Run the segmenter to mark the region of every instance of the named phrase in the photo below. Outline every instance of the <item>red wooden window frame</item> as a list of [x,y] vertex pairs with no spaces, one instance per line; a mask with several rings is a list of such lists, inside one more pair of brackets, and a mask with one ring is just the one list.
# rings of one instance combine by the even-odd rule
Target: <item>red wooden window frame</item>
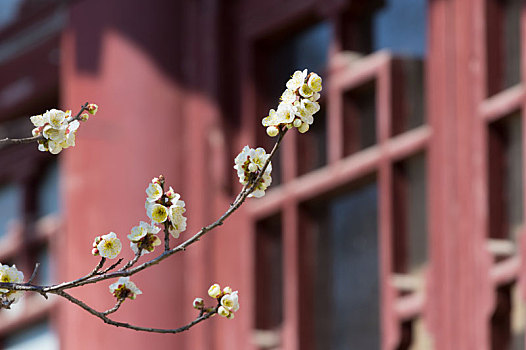
[[[423,312],[423,297],[421,293],[398,296],[398,292],[392,283],[393,273],[392,261],[393,247],[392,237],[393,195],[393,179],[392,168],[396,162],[426,150],[431,137],[430,127],[424,125],[393,136],[393,117],[391,111],[393,64],[395,58],[387,52],[377,52],[362,58],[350,64],[344,52],[338,52],[337,48],[342,46],[336,33],[330,54],[328,72],[324,79],[324,91],[327,103],[327,115],[328,165],[298,177],[297,167],[297,133],[289,133],[281,149],[282,183],[269,191],[261,200],[250,202],[248,206],[253,228],[258,222],[279,212],[282,218],[283,258],[283,324],[281,328],[282,347],[288,349],[299,349],[305,335],[300,335],[302,323],[299,313],[302,267],[299,262],[299,236],[300,204],[344,185],[352,184],[376,172],[379,189],[378,225],[380,266],[379,276],[380,286],[380,313],[382,348],[393,348],[399,343],[401,326],[419,315]],[[341,30],[344,6],[335,4],[331,10],[322,12],[313,10],[318,1],[307,1],[302,4],[291,2],[290,7],[280,12],[274,23],[252,21],[242,41],[243,68],[245,80],[242,84],[244,95],[243,114],[251,117],[244,120],[243,131],[247,141],[255,139],[254,131],[261,117],[256,112],[257,91],[251,79],[253,68],[254,43],[260,38],[275,32],[275,28],[288,19],[295,26],[315,18],[329,20],[337,29]],[[344,143],[343,94],[347,91],[374,80],[376,84],[376,144],[345,157]],[[268,12],[261,15],[269,20],[275,18]],[[252,230],[251,237],[257,234]]]

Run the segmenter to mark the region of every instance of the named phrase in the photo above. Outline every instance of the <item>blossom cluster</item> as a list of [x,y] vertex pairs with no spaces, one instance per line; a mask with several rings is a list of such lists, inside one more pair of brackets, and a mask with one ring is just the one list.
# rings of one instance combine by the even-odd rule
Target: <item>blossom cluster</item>
[[161,245],[161,241],[157,235],[160,231],[160,227],[141,221],[139,225],[132,228],[131,233],[127,236],[130,241],[130,246],[135,254],[141,253],[141,255],[149,253],[153,251],[156,246]]
[[[263,148],[259,148],[255,149],[245,146],[239,155],[235,159],[234,169],[236,169],[241,184],[246,185],[256,178],[263,169],[264,164],[268,159],[270,155],[266,153]],[[269,161],[269,163],[257,184],[253,192],[249,194],[249,197],[254,197],[258,198],[263,196],[267,187],[271,184],[272,180],[271,175],[272,165]]]
[[153,178],[147,189],[146,188],[147,198],[145,204],[148,217],[155,223],[159,224],[168,221],[168,230],[174,238],[178,238],[181,232],[186,230],[186,219],[183,215],[186,211],[184,201],[180,200],[180,194],[174,192],[173,188],[171,186],[167,191],[163,191],[163,187],[159,178]]
[[[17,269],[15,265],[10,266],[0,264],[0,282],[7,283],[19,283],[23,282],[24,277],[23,273]],[[18,301],[22,295],[23,291],[14,291],[2,288],[0,290],[0,300],[4,303],[10,305]]]
[[[238,291],[233,291],[229,286],[225,287],[222,291],[219,284],[213,284],[208,291],[209,296],[217,300],[218,302],[217,313],[222,316],[230,319],[234,318],[234,312],[238,311],[239,308]],[[196,298],[193,303],[194,308],[201,310],[205,310],[204,305],[204,300],[201,298]]]
[[109,286],[110,293],[111,293],[119,300],[123,300],[127,298],[134,300],[136,296],[142,294],[142,291],[131,281],[130,281],[129,277],[120,277],[118,281],[114,283]]
[[320,106],[318,102],[322,88],[322,78],[317,74],[313,72],[309,73],[305,70],[295,72],[286,84],[286,90],[282,93],[279,104],[276,110],[272,109],[269,111],[269,115],[262,120],[262,124],[267,127],[267,134],[272,137],[277,135],[284,125],[288,128],[296,127],[300,133],[308,132],[309,127],[313,122],[313,115],[320,110]]
[[[75,146],[75,142],[76,132],[80,125],[79,120],[72,120],[70,110],[64,111],[56,109],[51,109],[40,115],[29,117],[35,128],[31,131],[33,136],[43,136],[43,138],[37,141],[39,144],[38,149],[44,152],[48,151],[53,154],[57,154],[69,147]],[[94,114],[98,111],[98,106],[94,104],[91,104],[86,107],[90,114]],[[88,120],[88,114],[84,113],[78,118],[83,121]]]

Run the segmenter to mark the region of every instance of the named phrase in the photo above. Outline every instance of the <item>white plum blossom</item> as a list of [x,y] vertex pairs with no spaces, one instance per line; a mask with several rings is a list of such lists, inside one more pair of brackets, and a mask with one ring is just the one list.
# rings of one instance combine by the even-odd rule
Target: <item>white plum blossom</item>
[[267,127],[267,134],[272,137],[277,136],[284,127],[290,128],[295,127],[301,132],[306,132],[314,120],[313,115],[319,111],[320,107],[317,101],[320,97],[319,93],[322,89],[322,80],[320,76],[312,72],[308,74],[306,69],[302,71],[296,71],[286,85],[287,89],[281,94],[281,101],[276,110],[271,109],[267,117],[263,118],[262,122],[263,126]]
[[153,222],[157,223],[161,223],[165,222],[168,217],[168,212],[167,208],[163,205],[155,203],[148,206],[147,207],[147,214],[148,216]]
[[[10,266],[0,264],[0,282],[7,283],[22,283],[24,278],[23,272],[18,270],[15,265]],[[23,291],[13,291],[3,288],[0,291],[0,299],[9,304],[15,303],[20,299],[23,294]]]
[[232,312],[234,312],[238,311],[239,307],[238,295],[238,291],[237,291],[226,294],[221,298],[221,305],[227,309]]
[[141,255],[147,254],[153,251],[155,247],[161,245],[161,241],[157,235],[161,229],[153,224],[149,224],[145,222],[141,221],[139,225],[132,228],[131,233],[128,237],[130,240],[130,246],[134,253],[138,254],[140,250]]
[[120,252],[122,248],[121,240],[119,240],[114,232],[110,232],[109,234],[101,236],[99,242],[96,247],[99,255],[105,258],[112,259],[116,257]]
[[[180,194],[175,192],[173,188],[169,187],[168,191],[163,191],[164,178],[153,178],[146,191],[148,196],[145,203],[148,217],[152,220],[152,224],[166,223],[168,231],[174,238],[178,238],[181,232],[186,231],[187,219],[183,215],[186,210],[184,201],[180,200]],[[132,244],[132,249],[137,252],[138,248]],[[155,239],[152,243],[157,244]]]
[[163,194],[163,191],[161,186],[157,183],[150,183],[147,189],[146,190],[147,196],[148,194],[147,201],[150,202],[155,202],[161,198]]
[[119,300],[124,300],[122,299],[128,298],[134,300],[136,296],[142,294],[142,291],[131,281],[130,281],[129,277],[120,277],[118,281],[110,285],[109,288],[110,292]]
[[295,71],[291,78],[286,84],[286,87],[291,90],[295,90],[301,87],[304,83],[307,77],[307,69],[302,70],[304,71]]
[[226,287],[223,292],[219,294],[216,298],[220,298],[220,305],[217,311],[220,316],[226,317],[230,319],[234,318],[234,312],[238,311],[239,309],[238,291],[232,291],[231,287]]
[[64,149],[75,146],[75,136],[80,124],[78,120],[70,121],[71,117],[71,111],[69,110],[65,112],[57,109],[51,109],[43,114],[30,117],[31,121],[35,127],[32,131],[33,136],[43,135],[43,139],[38,140],[38,149],[45,152],[48,151],[53,154],[58,154]]
[[322,79],[318,74],[314,73],[312,73],[308,79],[307,85],[316,93],[319,93],[322,89]]
[[[263,148],[259,148],[255,149],[245,146],[239,155],[235,159],[234,169],[236,169],[241,184],[246,185],[251,181],[257,177],[270,155],[266,153]],[[269,163],[264,173],[257,184],[253,192],[248,196],[258,198],[263,196],[267,187],[270,185],[272,180],[270,175],[272,170],[272,164]]]

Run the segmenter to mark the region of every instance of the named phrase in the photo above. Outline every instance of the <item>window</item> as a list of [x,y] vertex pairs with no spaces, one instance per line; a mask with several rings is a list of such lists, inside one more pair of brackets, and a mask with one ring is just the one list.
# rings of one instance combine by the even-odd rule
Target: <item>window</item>
[[307,277],[301,281],[304,301],[301,310],[303,320],[310,320],[313,324],[306,324],[302,336],[302,349],[347,349],[352,348],[375,349],[380,347],[379,283],[378,220],[378,193],[376,181],[362,185],[350,191],[338,191],[336,196],[326,199],[315,199],[302,205],[301,227],[299,231],[301,241],[310,240],[307,244],[310,249],[301,249],[300,254],[301,268],[310,272],[303,275]]
[[520,82],[521,78],[520,56],[521,48],[521,29],[520,20],[523,7],[523,1],[519,0],[486,0],[486,59],[487,95],[491,96]]
[[[258,276],[254,280],[256,291],[265,291],[260,286],[274,280],[275,296],[280,295],[282,308],[256,306],[255,328],[260,349],[286,348],[292,332],[298,341],[298,349],[380,348],[382,344],[381,329],[387,326],[400,328],[400,338],[395,340],[401,350],[430,343],[430,339],[422,322],[424,284],[423,273],[427,266],[427,166],[426,149],[431,135],[425,119],[424,76],[426,52],[426,0],[410,1],[411,11],[401,11],[398,1],[372,2],[359,6],[342,6],[339,13],[326,17],[322,14],[289,13],[288,26],[266,34],[258,33],[255,40],[255,100],[258,106],[256,120],[267,112],[264,108],[275,105],[291,72],[297,69],[307,68],[324,72],[323,109],[316,115],[312,130],[302,135],[288,133],[279,157],[273,160],[273,168],[280,166],[281,177],[257,203],[250,203],[255,235],[255,263]],[[256,142],[270,149],[273,140],[266,137],[264,129],[256,122]],[[273,330],[262,334],[261,329]],[[283,39],[283,32],[291,33]]]
[[48,321],[40,323],[21,330],[5,338],[3,342],[3,349],[8,350],[30,350],[34,349],[45,350],[59,350],[59,345],[58,338]]

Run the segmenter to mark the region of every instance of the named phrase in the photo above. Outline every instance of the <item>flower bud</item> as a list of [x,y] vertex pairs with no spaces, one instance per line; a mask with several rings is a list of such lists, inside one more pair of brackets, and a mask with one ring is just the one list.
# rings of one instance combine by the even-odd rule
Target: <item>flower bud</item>
[[232,291],[231,287],[228,286],[224,288],[223,291],[225,294],[229,294],[233,292]]
[[168,199],[173,199],[175,197],[175,193],[172,187],[170,187],[168,191],[165,192],[166,197],[170,198]]
[[233,319],[235,316],[233,312],[230,312],[228,316],[226,316],[228,320],[229,319]]
[[98,110],[98,106],[95,104],[89,104],[87,107],[88,112],[93,115],[95,115],[96,114]]
[[274,136],[278,135],[279,131],[277,127],[275,126],[269,126],[266,131],[267,131],[267,133],[270,137],[274,137]]
[[93,248],[92,251],[92,255],[97,256],[99,255],[99,252],[97,248]]
[[214,284],[209,288],[208,293],[210,297],[215,298],[219,297],[221,293],[221,289],[219,284]]
[[88,120],[89,118],[89,114],[87,113],[82,113],[79,118],[79,120],[84,122]]
[[294,127],[298,128],[302,125],[302,121],[300,119],[296,118],[293,123]]
[[309,126],[308,124],[304,122],[298,129],[298,130],[300,133],[304,133],[308,131],[309,130]]
[[203,308],[204,306],[204,300],[201,298],[195,298],[193,302],[193,306],[194,308],[199,310]]

